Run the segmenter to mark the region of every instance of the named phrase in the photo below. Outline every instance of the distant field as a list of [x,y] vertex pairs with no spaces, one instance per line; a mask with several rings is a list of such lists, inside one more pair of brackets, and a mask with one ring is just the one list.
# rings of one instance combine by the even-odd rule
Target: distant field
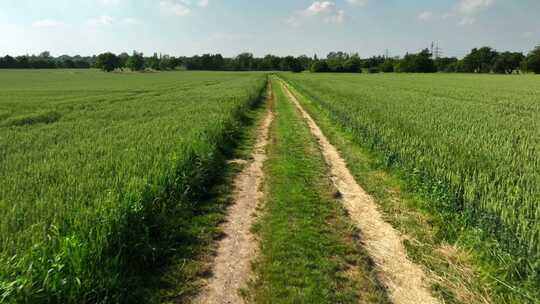
[[499,245],[491,245],[496,254],[501,245],[509,255],[491,257],[502,265],[505,279],[529,281],[524,285],[539,286],[540,271],[540,78],[532,76],[508,76],[447,74],[423,75],[391,74],[369,75],[307,74],[282,74],[283,78],[328,113],[332,121],[351,134],[358,144],[369,149],[381,158],[386,166],[401,170],[412,187],[429,197],[429,208],[440,212],[445,227],[442,232],[447,240],[455,240],[464,226],[479,227],[489,235],[499,240]]
[[153,260],[162,250],[166,250],[167,238],[179,237],[170,230],[176,229],[179,213],[205,191],[207,185],[222,167],[223,153],[231,143],[242,115],[258,98],[266,83],[266,75],[254,73],[234,73],[178,72],[147,74],[106,74],[100,71],[0,71],[0,204],[0,300],[11,303],[36,302],[84,303],[104,299],[114,302],[123,294],[133,292],[124,289],[129,283],[128,273]]

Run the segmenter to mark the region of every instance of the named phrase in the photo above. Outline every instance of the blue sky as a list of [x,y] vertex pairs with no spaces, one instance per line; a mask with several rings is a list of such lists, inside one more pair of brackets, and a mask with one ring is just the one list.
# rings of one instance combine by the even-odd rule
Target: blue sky
[[333,50],[357,52],[363,57],[385,53],[386,48],[391,55],[402,55],[406,52],[415,52],[429,45],[431,41],[438,41],[444,55],[463,56],[473,47],[488,45],[500,50],[528,51],[540,42],[540,0],[336,0],[332,1],[292,0],[118,0],[0,0],[0,56],[8,53],[13,55],[37,53],[48,49],[53,55],[70,54],[86,55],[108,51],[117,52],[139,50],[147,54],[157,52],[174,55],[192,55],[198,53],[220,53],[231,57],[242,51],[249,51],[259,56],[269,53],[280,55],[291,54],[324,55]]

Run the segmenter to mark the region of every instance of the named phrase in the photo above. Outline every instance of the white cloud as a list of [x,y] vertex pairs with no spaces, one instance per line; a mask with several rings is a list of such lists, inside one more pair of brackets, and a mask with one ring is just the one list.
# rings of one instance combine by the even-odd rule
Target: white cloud
[[42,20],[38,20],[32,23],[32,27],[44,28],[47,27],[55,27],[64,25],[64,23],[57,20],[51,19],[44,19]]
[[434,13],[429,11],[425,11],[421,13],[416,17],[420,20],[423,21],[427,21],[433,19],[434,15]]
[[347,3],[355,5],[363,6],[367,4],[368,4],[369,0],[346,0]]
[[191,12],[190,8],[187,5],[189,4],[184,1],[163,0],[159,2],[160,7],[162,11],[163,12],[167,14],[172,14],[178,16],[185,16],[190,14]]
[[208,7],[209,3],[209,0],[201,0],[198,2],[198,6],[201,7]]
[[335,9],[336,6],[334,2],[326,1],[314,1],[308,8],[304,10],[304,14],[308,16],[313,16],[323,14],[328,14],[332,13]]
[[299,26],[304,19],[311,18],[322,18],[323,22],[332,23],[343,23],[346,19],[346,14],[344,10],[337,8],[335,2],[327,1],[315,1],[307,8],[295,14],[288,19],[287,23],[293,26]]
[[107,26],[113,24],[115,20],[114,19],[113,17],[107,15],[103,15],[95,18],[89,19],[87,22],[88,25],[95,26]]
[[170,14],[181,17],[189,15],[194,7],[205,8],[209,6],[209,0],[198,0],[194,3],[193,1],[189,0],[161,0],[159,3],[162,12],[166,14]]
[[474,14],[481,10],[489,7],[494,4],[494,0],[459,0],[458,7],[459,11],[464,14]]
[[495,4],[495,0],[456,0],[457,3],[453,11],[447,13],[441,16],[443,20],[451,19],[457,20],[457,25],[462,26],[467,26],[476,23],[478,15],[483,11],[489,8]]

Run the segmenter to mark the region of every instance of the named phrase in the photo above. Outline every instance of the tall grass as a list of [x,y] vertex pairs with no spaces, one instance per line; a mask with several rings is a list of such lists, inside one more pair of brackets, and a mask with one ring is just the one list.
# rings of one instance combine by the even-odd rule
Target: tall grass
[[262,74],[201,73],[167,73],[140,75],[110,75],[94,72],[29,71],[0,73],[0,111],[10,112],[19,121],[34,121],[22,117],[40,117],[45,113],[58,113],[59,119],[36,123],[4,123],[0,130],[0,302],[13,303],[117,303],[135,301],[132,296],[136,277],[160,261],[160,257],[180,248],[171,248],[187,236],[182,232],[189,228],[189,214],[195,209],[198,201],[223,166],[224,154],[233,141],[244,112],[258,99],[265,85],[266,77]]
[[506,282],[516,282],[527,291],[509,290],[537,295],[540,284],[540,148],[540,79],[532,76],[510,77],[467,75],[315,75],[311,74],[293,75],[285,74],[285,78],[304,94],[327,110],[334,121],[353,135],[358,144],[367,147],[381,156],[386,166],[400,169],[411,186],[429,197],[429,208],[438,212],[444,227],[439,237],[448,240],[459,240],[463,227],[478,228],[478,237],[487,240],[486,235],[499,241],[484,244],[492,254],[489,258],[500,268],[495,270]]

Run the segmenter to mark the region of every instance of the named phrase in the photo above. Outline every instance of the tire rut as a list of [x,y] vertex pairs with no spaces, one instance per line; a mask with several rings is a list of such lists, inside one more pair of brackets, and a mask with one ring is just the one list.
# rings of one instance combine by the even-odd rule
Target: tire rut
[[422,269],[408,258],[399,233],[389,223],[385,222],[374,200],[359,185],[347,167],[346,163],[337,150],[328,140],[316,123],[304,109],[286,84],[281,83],[288,97],[295,105],[306,121],[312,133],[318,139],[323,156],[330,169],[331,178],[336,188],[341,194],[343,203],[348,212],[351,219],[360,231],[362,241],[365,248],[375,264],[380,281],[387,289],[392,302],[398,304],[430,304],[441,303],[432,296],[426,283],[426,277]]
[[[261,125],[257,131],[257,137],[252,156],[252,160],[235,179],[233,204],[229,208],[226,220],[222,227],[225,237],[220,240],[212,268],[212,276],[205,281],[203,289],[199,295],[193,302],[199,304],[230,304],[245,303],[240,293],[240,289],[246,287],[251,275],[251,262],[257,253],[258,247],[256,237],[250,232],[255,220],[255,214],[257,206],[262,199],[264,195],[260,190],[264,180],[263,165],[267,158],[266,150],[269,140],[269,132],[274,116],[270,107]],[[269,87],[268,101],[272,99],[271,87]]]

